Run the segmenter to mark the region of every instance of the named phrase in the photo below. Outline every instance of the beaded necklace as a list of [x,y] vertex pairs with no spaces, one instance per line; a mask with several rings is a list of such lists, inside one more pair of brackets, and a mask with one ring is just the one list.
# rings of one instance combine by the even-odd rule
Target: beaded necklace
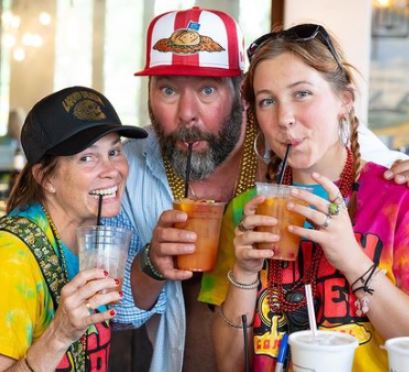
[[[309,283],[311,284],[313,297],[316,295],[316,281],[319,264],[323,254],[321,246],[316,246],[312,256],[311,266],[304,272],[303,277],[298,280],[288,289],[284,291],[283,284],[283,269],[289,263],[277,260],[269,260],[268,265],[268,286],[270,290],[269,303],[271,311],[275,313],[280,312],[292,312],[306,305],[306,300],[305,296],[300,302],[291,302],[286,297],[286,293],[290,293],[296,288]],[[349,198],[353,189],[354,182],[353,161],[353,156],[351,150],[347,147],[347,157],[342,172],[340,176],[339,189],[345,201]],[[287,167],[284,177],[283,184],[292,185],[292,171],[290,167]]]
[[[246,127],[245,137],[243,145],[243,151],[240,163],[240,173],[238,182],[233,195],[235,196],[255,186],[255,183],[257,167],[257,158],[252,146],[257,133],[257,130],[253,120],[248,120]],[[168,158],[163,155],[163,161],[167,177],[174,199],[177,200],[184,197],[184,188],[185,186],[183,178],[179,177],[174,171]]]
[[[78,341],[73,343],[70,347],[71,352],[76,362],[76,366],[77,370],[86,370],[86,361],[88,358],[87,348],[88,336],[88,329],[81,337]],[[52,232],[57,249],[60,261],[60,265],[62,266],[65,279],[66,282],[68,282],[68,273],[67,266],[64,253],[62,247],[62,241],[59,234],[57,229],[52,219],[44,205],[40,205],[46,217]]]

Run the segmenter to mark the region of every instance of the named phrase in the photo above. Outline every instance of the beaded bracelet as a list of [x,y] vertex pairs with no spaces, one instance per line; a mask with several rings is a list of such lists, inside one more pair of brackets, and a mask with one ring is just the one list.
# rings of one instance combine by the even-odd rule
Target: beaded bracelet
[[225,323],[230,327],[237,329],[242,329],[244,325],[246,328],[251,328],[253,324],[253,322],[252,322],[249,324],[245,324],[245,326],[243,323],[239,324],[235,324],[226,317],[223,310],[223,305],[221,305],[220,307],[219,305],[219,310],[217,312]]
[[365,294],[361,298],[357,298],[355,302],[355,307],[356,305],[357,310],[356,312],[358,316],[362,316],[364,314],[368,313],[369,309],[370,299],[369,295],[372,296],[375,290],[374,291],[373,285],[378,274],[386,275],[386,270],[381,270],[375,267],[375,270],[371,271],[363,286],[357,288],[352,292],[354,293],[360,290],[363,290]]
[[234,278],[234,275],[232,271],[230,269],[227,274],[227,277],[229,281],[233,286],[238,288],[243,289],[249,290],[250,289],[254,289],[258,287],[260,282],[258,278],[253,282],[248,284],[239,282]]

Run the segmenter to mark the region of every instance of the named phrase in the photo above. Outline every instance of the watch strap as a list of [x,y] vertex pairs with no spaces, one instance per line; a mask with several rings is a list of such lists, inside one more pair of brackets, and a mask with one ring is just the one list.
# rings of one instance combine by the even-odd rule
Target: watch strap
[[152,262],[150,258],[150,247],[151,247],[150,243],[147,243],[144,247],[141,254],[140,263],[140,267],[142,271],[150,277],[156,280],[161,281],[165,280],[165,278],[155,267]]

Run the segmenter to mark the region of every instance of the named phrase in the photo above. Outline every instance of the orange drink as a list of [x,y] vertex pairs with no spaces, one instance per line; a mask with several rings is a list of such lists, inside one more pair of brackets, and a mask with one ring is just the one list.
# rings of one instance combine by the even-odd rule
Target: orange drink
[[177,267],[182,270],[202,272],[210,271],[213,269],[216,262],[221,225],[225,204],[222,202],[216,202],[209,200],[200,200],[182,199],[173,202],[173,209],[185,212],[188,216],[187,221],[175,224],[176,228],[192,231],[196,233],[197,237],[195,251],[190,254],[185,254],[177,256],[176,261]]
[[298,254],[300,239],[298,235],[293,234],[288,231],[288,226],[293,225],[302,227],[305,221],[305,217],[297,213],[287,209],[287,204],[291,201],[295,203],[307,205],[306,204],[290,195],[290,190],[295,187],[291,186],[263,183],[257,183],[257,194],[266,196],[266,200],[256,208],[256,214],[271,216],[276,218],[279,222],[274,226],[259,226],[256,230],[262,232],[269,232],[280,236],[280,241],[271,243],[257,243],[258,249],[272,249],[274,252],[272,259],[281,260],[292,261],[296,260]]

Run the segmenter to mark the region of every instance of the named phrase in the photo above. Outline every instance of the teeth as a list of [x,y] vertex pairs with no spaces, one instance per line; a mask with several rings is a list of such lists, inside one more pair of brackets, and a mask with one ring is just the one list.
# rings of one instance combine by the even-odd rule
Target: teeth
[[114,186],[114,187],[102,189],[96,189],[91,191],[90,194],[91,195],[95,198],[98,199],[99,196],[102,195],[104,200],[106,198],[111,198],[115,197],[115,195],[118,189],[118,186]]

